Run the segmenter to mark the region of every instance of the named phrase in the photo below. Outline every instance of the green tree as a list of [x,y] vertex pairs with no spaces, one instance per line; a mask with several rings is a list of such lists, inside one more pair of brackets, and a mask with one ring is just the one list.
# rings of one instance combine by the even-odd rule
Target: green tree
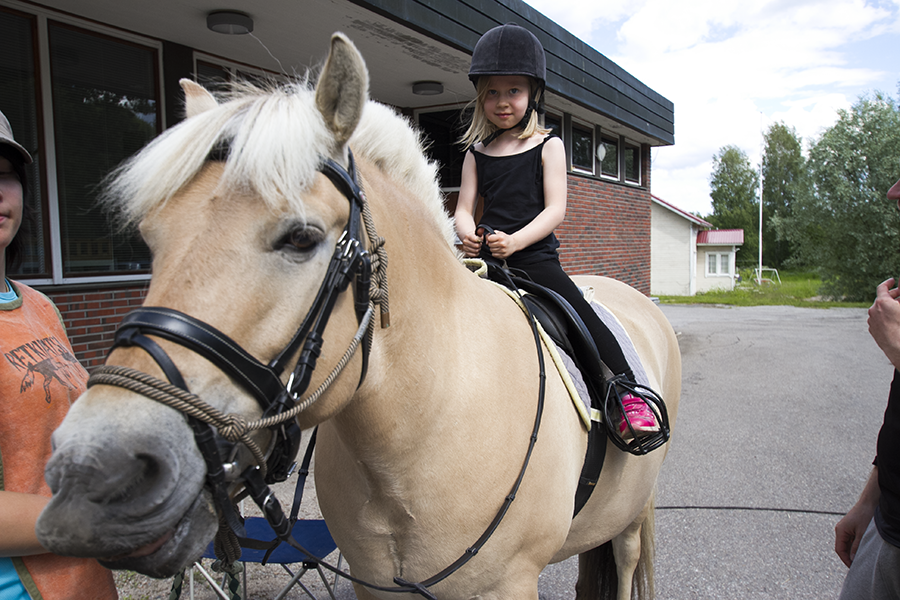
[[775,219],[776,227],[795,248],[793,262],[818,267],[824,282],[823,293],[856,301],[872,299],[876,284],[891,276],[897,276],[900,268],[900,220],[896,204],[886,200],[886,192],[900,176],[900,112],[894,100],[876,91],[874,97],[863,96],[848,110],[839,110],[837,122],[820,137],[810,150],[809,169],[812,185],[807,193],[802,193],[795,199],[791,216]]
[[772,125],[765,135],[765,145],[762,164],[763,190],[763,263],[768,267],[783,268],[792,254],[791,244],[785,237],[778,234],[775,226],[776,218],[789,218],[797,197],[808,183],[808,179],[805,175],[806,166],[802,152],[801,141],[794,129],[781,122]]
[[720,229],[743,229],[745,241],[737,256],[737,265],[746,266],[756,264],[758,257],[758,236],[759,210],[758,195],[759,179],[757,171],[753,168],[747,155],[733,144],[721,148],[713,158],[714,166],[710,181],[713,214],[705,219]]

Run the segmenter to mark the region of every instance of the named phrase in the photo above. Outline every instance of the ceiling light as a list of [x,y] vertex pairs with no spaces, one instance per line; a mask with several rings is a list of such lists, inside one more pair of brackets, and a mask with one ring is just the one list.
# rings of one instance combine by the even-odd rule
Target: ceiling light
[[225,34],[246,34],[253,31],[253,22],[252,18],[245,14],[233,11],[218,11],[207,14],[207,27],[214,32]]
[[441,94],[444,90],[443,83],[432,81],[419,81],[412,84],[412,94],[428,96]]

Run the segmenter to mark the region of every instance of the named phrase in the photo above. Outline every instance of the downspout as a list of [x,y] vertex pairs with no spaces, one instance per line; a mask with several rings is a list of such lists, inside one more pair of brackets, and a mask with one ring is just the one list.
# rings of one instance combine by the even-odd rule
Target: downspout
[[698,233],[698,230],[694,223],[690,223],[689,244],[688,248],[689,252],[689,295],[692,296],[696,294],[697,249],[697,245],[696,241]]

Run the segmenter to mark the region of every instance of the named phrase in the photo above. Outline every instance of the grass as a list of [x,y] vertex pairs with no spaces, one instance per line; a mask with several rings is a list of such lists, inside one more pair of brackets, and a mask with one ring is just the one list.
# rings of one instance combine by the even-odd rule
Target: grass
[[848,307],[853,308],[869,308],[871,302],[841,302],[820,297],[821,280],[815,273],[780,271],[781,284],[776,280],[770,283],[764,282],[760,285],[753,280],[752,270],[741,271],[742,281],[731,291],[712,291],[699,293],[693,296],[659,296],[660,302],[666,304],[711,304],[740,306],[785,305],[801,307],[818,308]]

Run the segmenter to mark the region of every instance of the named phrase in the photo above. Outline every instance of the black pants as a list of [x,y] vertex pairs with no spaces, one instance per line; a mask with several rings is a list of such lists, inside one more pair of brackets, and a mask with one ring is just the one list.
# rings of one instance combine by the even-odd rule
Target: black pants
[[[633,382],[634,376],[615,337],[596,314],[576,284],[566,275],[557,259],[550,259],[531,264],[518,264],[515,260],[507,261],[508,266],[512,269],[525,272],[536,283],[555,291],[566,299],[582,319],[592,336],[603,361],[615,375],[624,374]],[[497,264],[496,258],[490,261]]]

